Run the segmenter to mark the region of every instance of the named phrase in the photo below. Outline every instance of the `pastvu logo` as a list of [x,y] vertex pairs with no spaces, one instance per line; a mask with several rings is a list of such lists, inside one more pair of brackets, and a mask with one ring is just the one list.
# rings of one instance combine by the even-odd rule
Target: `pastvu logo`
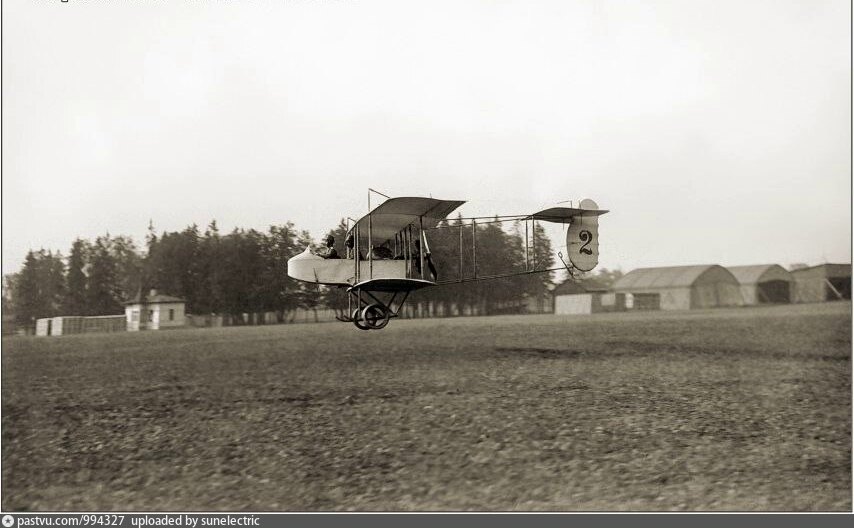
[[15,520],[13,516],[7,514],[2,517],[2,523],[5,528],[10,528],[15,525]]

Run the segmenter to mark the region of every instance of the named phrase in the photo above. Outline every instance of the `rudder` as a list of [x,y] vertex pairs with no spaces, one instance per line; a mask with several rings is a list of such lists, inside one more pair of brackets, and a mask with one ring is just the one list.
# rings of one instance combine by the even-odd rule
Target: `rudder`
[[[591,271],[597,266],[599,253],[598,214],[588,215],[582,213],[578,215],[573,215],[567,232],[566,245],[570,261],[575,268],[584,272]],[[585,199],[580,202],[580,209],[598,211],[598,205],[592,199]]]

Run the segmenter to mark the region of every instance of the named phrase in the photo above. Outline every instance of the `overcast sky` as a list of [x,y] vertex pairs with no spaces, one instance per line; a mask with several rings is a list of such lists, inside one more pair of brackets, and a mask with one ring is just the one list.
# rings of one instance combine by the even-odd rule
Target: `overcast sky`
[[3,173],[2,218],[3,274],[18,270],[28,248],[68,250],[74,238],[125,233],[142,242],[150,218],[159,232],[217,220],[223,232],[236,226],[261,229],[290,220],[318,237],[344,216],[364,215],[368,186],[390,194],[468,200],[463,214],[523,214],[562,201],[590,197],[612,212],[600,219],[600,265],[611,268],[704,263],[734,264],[851,262],[850,14],[848,1],[721,0],[629,1],[421,1],[323,0],[189,1],[3,0]]

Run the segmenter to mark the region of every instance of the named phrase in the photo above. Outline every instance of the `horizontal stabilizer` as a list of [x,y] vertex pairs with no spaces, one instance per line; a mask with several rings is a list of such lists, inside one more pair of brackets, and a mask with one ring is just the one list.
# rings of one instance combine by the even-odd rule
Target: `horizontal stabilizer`
[[599,216],[610,211],[602,210],[595,208],[595,202],[593,208],[552,207],[538,212],[532,215],[534,220],[538,220],[559,223],[570,223],[573,217],[582,217]]

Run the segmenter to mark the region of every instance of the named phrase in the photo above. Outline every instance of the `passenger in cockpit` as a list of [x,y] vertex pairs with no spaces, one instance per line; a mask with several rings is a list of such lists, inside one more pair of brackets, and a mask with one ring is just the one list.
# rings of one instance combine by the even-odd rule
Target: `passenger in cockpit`
[[373,248],[372,257],[373,259],[382,260],[389,259],[393,259],[394,256],[392,250],[388,247],[387,242],[377,247]]
[[340,257],[334,247],[334,238],[332,235],[328,235],[325,240],[325,247],[318,250],[317,254],[325,259],[339,259]]
[[[347,254],[345,258],[354,258],[355,254],[355,242],[354,237],[352,231],[345,240],[345,245]],[[364,260],[360,252],[359,251],[358,260]]]

